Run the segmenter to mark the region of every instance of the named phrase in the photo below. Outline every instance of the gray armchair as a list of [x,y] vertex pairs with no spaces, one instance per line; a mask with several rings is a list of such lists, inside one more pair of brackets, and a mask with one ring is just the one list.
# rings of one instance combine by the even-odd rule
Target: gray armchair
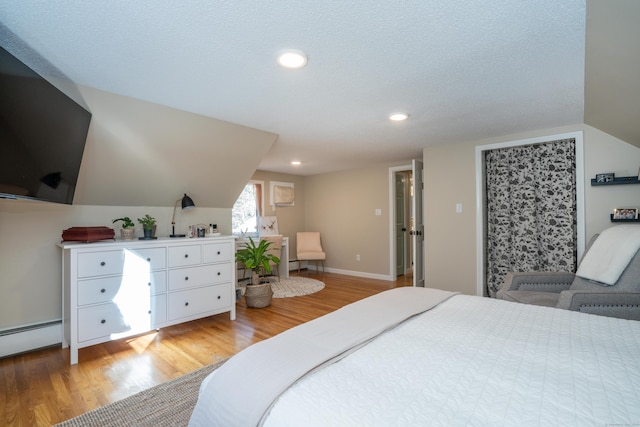
[[[610,286],[582,278],[572,273],[562,272],[546,272],[508,273],[496,297],[500,299],[521,303],[546,306],[606,316],[635,320],[640,320],[640,250],[633,257],[614,285]],[[594,242],[596,236],[590,243]]]

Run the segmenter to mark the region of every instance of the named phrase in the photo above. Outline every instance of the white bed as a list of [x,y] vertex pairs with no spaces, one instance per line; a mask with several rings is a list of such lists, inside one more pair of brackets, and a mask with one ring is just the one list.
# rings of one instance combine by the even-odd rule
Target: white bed
[[[191,426],[353,426],[464,426],[502,425],[506,426],[549,425],[575,426],[640,425],[640,322],[418,288],[398,288],[366,299],[250,347],[232,358],[203,382],[198,402],[191,419]],[[354,351],[346,351],[351,331],[356,338]]]

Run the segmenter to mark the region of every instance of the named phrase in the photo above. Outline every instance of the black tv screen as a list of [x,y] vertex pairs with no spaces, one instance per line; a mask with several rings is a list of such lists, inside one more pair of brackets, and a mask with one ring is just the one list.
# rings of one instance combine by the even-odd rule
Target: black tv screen
[[89,112],[0,46],[0,198],[22,198],[68,204],[72,204],[91,116]]

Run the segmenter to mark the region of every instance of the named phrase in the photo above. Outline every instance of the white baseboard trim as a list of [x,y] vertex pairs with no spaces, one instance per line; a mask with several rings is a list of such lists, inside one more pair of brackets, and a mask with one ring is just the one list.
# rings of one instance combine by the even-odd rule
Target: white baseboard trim
[[49,322],[24,326],[0,331],[0,357],[4,357],[55,345],[62,343],[62,325],[61,320],[57,320]]

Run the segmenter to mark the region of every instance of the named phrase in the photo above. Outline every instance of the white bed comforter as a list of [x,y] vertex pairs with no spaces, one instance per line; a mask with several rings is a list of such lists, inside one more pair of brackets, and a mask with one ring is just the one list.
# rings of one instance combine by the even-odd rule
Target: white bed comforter
[[341,360],[305,377],[291,387],[278,399],[264,422],[264,426],[485,426],[584,426],[631,425],[640,423],[640,322],[617,319],[477,297],[458,295],[430,310],[412,318]]

